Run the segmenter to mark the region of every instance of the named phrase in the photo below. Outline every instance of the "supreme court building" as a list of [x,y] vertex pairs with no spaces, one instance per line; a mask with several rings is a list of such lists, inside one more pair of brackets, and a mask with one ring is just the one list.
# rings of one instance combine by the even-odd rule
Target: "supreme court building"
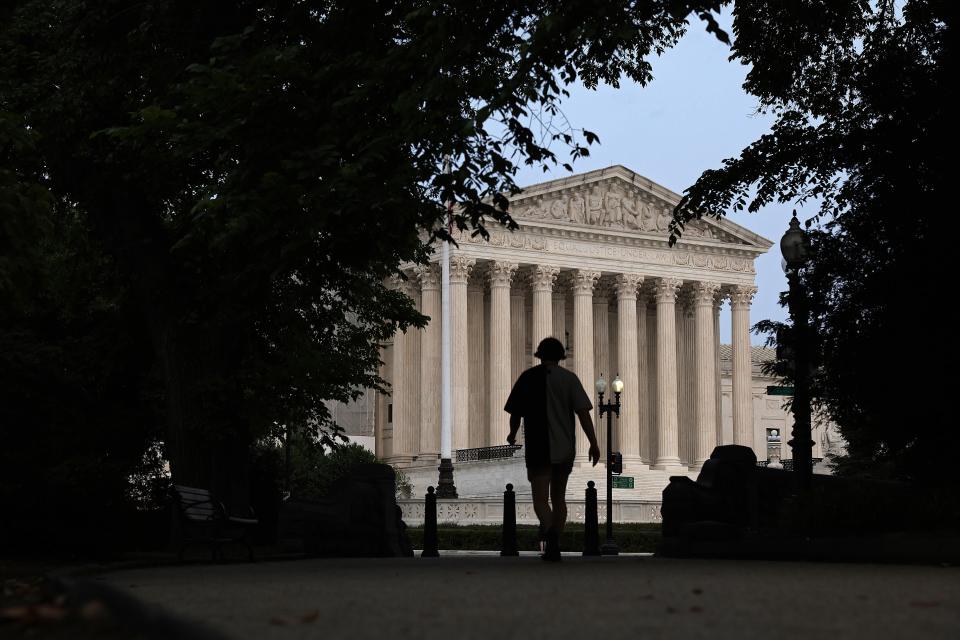
[[[541,338],[554,335],[567,346],[567,359],[560,364],[575,371],[596,405],[594,382],[601,373],[609,382],[618,373],[624,382],[620,419],[615,421],[612,449],[623,454],[624,473],[635,480],[633,491],[617,488],[618,502],[650,503],[645,511],[619,512],[620,519],[657,520],[659,493],[673,474],[695,474],[716,445],[734,443],[753,447],[759,460],[790,455],[785,443],[791,420],[782,407],[784,398],[766,396],[766,387],[777,383],[759,370],[769,351],[750,346],[750,306],[756,290],[754,261],[772,246],[772,242],[728,220],[705,219],[688,224],[679,243],[669,247],[667,226],[679,195],[623,167],[615,166],[528,187],[511,201],[510,211],[520,229],[490,228],[490,241],[462,233],[450,255],[450,289],[452,388],[452,436],[458,493],[466,502],[447,514],[453,519],[484,519],[483,499],[500,495],[505,481],[528,491],[521,453],[499,453],[510,427],[503,407],[510,388],[522,370],[539,362],[531,356]],[[441,296],[439,263],[410,269],[407,280],[395,281],[432,320],[425,329],[401,332],[383,349],[383,374],[393,393],[376,395],[374,434],[377,456],[403,470],[413,482],[415,497],[436,482],[440,448],[441,340]],[[586,459],[587,443],[578,427],[577,463],[567,492],[575,502],[588,478],[604,486],[603,464],[591,469]],[[726,299],[732,315],[732,345],[720,345],[720,309]],[[595,412],[594,420],[604,456],[607,450],[605,424]],[[404,504],[405,519],[416,521],[419,509]],[[814,455],[823,455],[819,436]],[[518,497],[521,521],[525,508]]]

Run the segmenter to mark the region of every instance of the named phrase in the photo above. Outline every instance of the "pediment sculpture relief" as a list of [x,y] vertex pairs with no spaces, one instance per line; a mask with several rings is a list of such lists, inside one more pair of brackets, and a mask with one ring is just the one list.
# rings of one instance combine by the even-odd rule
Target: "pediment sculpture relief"
[[[605,228],[667,234],[673,211],[670,206],[649,196],[618,185],[602,185],[584,189],[579,189],[520,200],[511,204],[510,213],[515,218],[579,224]],[[711,239],[740,242],[732,236],[725,234],[703,221],[692,221],[685,226],[683,236],[688,238]]]

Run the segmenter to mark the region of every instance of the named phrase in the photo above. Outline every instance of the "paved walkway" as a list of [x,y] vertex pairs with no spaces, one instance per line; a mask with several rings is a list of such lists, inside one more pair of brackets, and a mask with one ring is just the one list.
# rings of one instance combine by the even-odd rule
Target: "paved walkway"
[[555,566],[528,555],[520,558],[452,554],[438,559],[331,559],[185,566],[119,571],[96,578],[178,617],[200,622],[230,638],[471,639],[554,639],[592,636],[614,640],[666,638],[924,638],[960,638],[960,567],[833,564],[662,559],[646,556],[588,559],[572,556]]

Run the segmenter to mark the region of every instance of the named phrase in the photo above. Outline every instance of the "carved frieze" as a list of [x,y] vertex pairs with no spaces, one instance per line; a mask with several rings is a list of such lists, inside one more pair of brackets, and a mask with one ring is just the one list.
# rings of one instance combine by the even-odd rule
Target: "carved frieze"
[[650,505],[650,511],[649,522],[662,522],[661,505]]
[[459,502],[438,502],[437,507],[437,518],[439,522],[448,522],[475,521],[480,520],[481,516],[479,503]]
[[[520,199],[512,203],[509,212],[514,218],[582,225],[612,229],[668,235],[668,226],[672,218],[672,205],[632,186],[613,182],[603,183],[566,189],[560,192]],[[743,242],[702,220],[693,220],[684,226],[683,237],[689,239],[715,239],[739,243]]]

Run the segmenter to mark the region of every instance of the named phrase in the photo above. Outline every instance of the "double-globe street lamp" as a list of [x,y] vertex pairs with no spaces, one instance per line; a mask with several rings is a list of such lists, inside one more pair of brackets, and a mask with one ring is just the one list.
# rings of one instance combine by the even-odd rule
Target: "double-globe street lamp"
[[810,342],[809,307],[806,293],[798,272],[807,264],[810,252],[807,235],[800,227],[799,221],[794,210],[788,229],[779,243],[784,260],[784,270],[788,279],[788,306],[793,326],[790,332],[794,370],[794,392],[792,406],[794,418],[791,445],[794,471],[798,489],[809,489],[812,477],[812,446],[810,379]]
[[606,496],[607,507],[606,512],[606,541],[601,547],[601,555],[618,555],[619,549],[613,538],[612,517],[612,491],[613,485],[612,481],[614,457],[612,449],[612,413],[616,413],[619,419],[621,403],[620,397],[624,386],[623,382],[617,374],[610,386],[615,395],[615,402],[604,403],[604,395],[608,386],[602,375],[596,382],[596,388],[599,399],[598,404],[599,414],[601,418],[606,414],[607,418],[607,435],[606,439],[607,447]]

